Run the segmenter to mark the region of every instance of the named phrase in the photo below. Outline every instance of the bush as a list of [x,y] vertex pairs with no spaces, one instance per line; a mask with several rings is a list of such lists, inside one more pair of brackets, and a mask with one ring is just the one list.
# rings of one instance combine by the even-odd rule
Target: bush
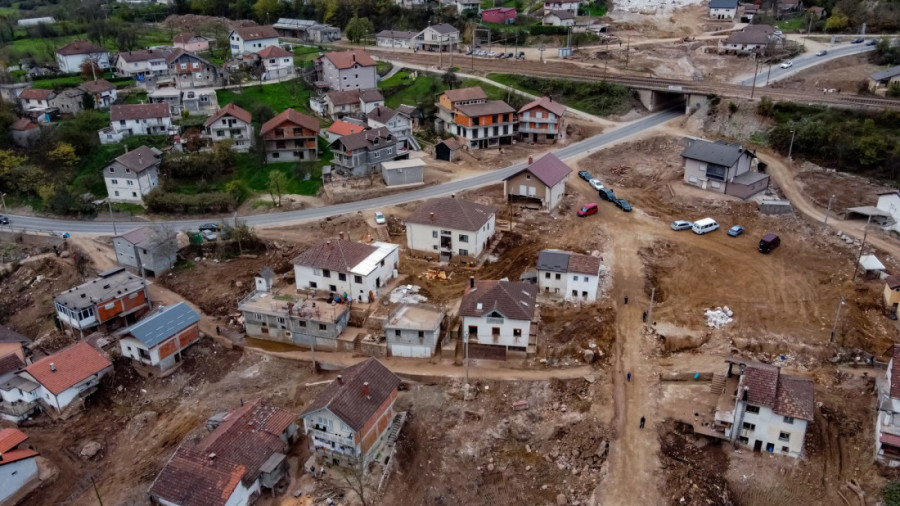
[[886,506],[900,506],[900,482],[896,481],[892,481],[885,485],[882,491],[882,496],[885,502]]
[[765,117],[772,117],[774,110],[774,103],[771,98],[767,96],[763,96],[760,100],[760,102],[757,107],[757,113]]
[[181,214],[212,213],[221,213],[233,211],[235,204],[234,197],[227,193],[218,192],[200,193],[193,195],[187,195],[167,192],[161,188],[155,188],[143,198],[149,212]]

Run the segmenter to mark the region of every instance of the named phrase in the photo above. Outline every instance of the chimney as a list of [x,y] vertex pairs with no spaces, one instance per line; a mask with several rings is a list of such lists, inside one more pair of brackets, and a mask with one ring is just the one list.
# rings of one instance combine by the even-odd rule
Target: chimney
[[369,383],[367,382],[365,382],[363,386],[363,392],[366,398],[369,399],[370,399],[370,394]]
[[470,276],[469,281],[469,288],[472,289],[474,288],[475,281],[475,277],[474,276]]
[[530,155],[528,159],[528,163],[530,166],[533,162],[533,157],[531,156]]
[[51,362],[50,365],[50,369],[52,372],[56,372],[56,370],[55,363]]
[[434,222],[435,215],[434,212],[431,212],[430,215],[430,221],[433,222]]
[[338,384],[342,386],[344,384],[342,375],[338,375],[337,378],[337,380]]

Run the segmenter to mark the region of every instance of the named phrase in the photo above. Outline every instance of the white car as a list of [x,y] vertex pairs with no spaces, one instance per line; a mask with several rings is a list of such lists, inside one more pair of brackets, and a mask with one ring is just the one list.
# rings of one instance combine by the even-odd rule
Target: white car
[[790,68],[793,66],[793,62],[791,61],[786,61],[781,64],[781,68],[784,69]]
[[594,189],[598,191],[604,189],[604,187],[601,181],[597,179],[591,179],[589,182],[590,186]]
[[382,225],[386,223],[386,219],[383,213],[379,211],[374,214],[376,224]]

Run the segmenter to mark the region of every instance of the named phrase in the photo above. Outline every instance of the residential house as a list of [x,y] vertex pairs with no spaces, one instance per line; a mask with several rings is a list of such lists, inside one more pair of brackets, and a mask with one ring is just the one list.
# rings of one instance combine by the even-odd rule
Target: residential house
[[551,295],[558,295],[572,301],[595,302],[596,298],[600,276],[601,263],[599,258],[560,250],[544,250],[539,253],[537,263],[538,285],[541,292]]
[[[898,312],[898,306],[900,306],[900,276],[895,275],[891,275],[884,278],[885,286],[883,292],[883,299],[885,308],[889,311],[890,314],[896,316]],[[0,355],[2,355],[2,351],[0,351]]]
[[[304,424],[304,432],[309,438],[310,450],[326,463],[368,469],[368,463],[374,461],[388,442],[389,430],[393,428],[397,414],[393,409],[401,380],[376,359],[371,358],[342,370],[340,375],[318,395],[300,416]],[[382,457],[391,457],[385,451]]]
[[332,91],[325,94],[325,101],[327,114],[333,119],[337,119],[346,116],[363,116],[367,114],[377,107],[384,105],[384,98],[380,90],[374,89],[360,90]]
[[341,40],[341,32],[339,28],[326,24],[321,24],[311,20],[304,20],[285,18],[281,18],[273,26],[280,37],[298,39],[306,42],[321,43],[325,43],[337,41]]
[[56,96],[56,93],[51,90],[31,88],[24,89],[19,96],[22,110],[26,112],[33,111],[41,111],[52,107],[51,102]]
[[456,6],[457,14],[462,15],[466,11],[472,10],[477,16],[481,11],[482,3],[478,0],[441,0],[445,5],[452,6]]
[[396,137],[386,128],[382,127],[338,138],[330,146],[333,152],[332,168],[337,172],[352,176],[361,176],[381,172],[381,162],[408,157],[408,149],[401,150]]
[[154,104],[127,104],[110,106],[110,126],[98,132],[102,144],[121,142],[123,138],[135,135],[155,135],[168,134],[173,129],[170,108],[168,104],[162,103]]
[[14,353],[0,356],[0,419],[16,423],[26,418],[39,409],[36,400],[35,402],[33,393],[39,386],[32,382],[22,379],[18,374],[26,365],[23,359]]
[[336,140],[341,137],[358,133],[363,131],[367,128],[363,125],[340,120],[339,120],[331,124],[324,133],[325,138],[329,144],[333,143]]
[[468,348],[469,356],[474,357],[505,359],[509,353],[525,356],[536,351],[536,340],[537,324],[534,325],[535,336],[532,340],[532,323],[536,315],[536,301],[537,287],[529,283],[490,280],[477,282],[470,278],[470,282],[462,299],[458,314],[462,319],[461,328],[464,333],[463,338]]
[[73,115],[84,109],[84,100],[85,92],[79,88],[66,88],[62,90],[54,97],[50,100],[51,106],[59,110],[60,113]]
[[[31,364],[18,373],[19,378],[37,385],[35,390],[29,386],[20,390],[21,402],[29,403],[35,401],[46,410],[51,409],[57,413],[62,413],[65,408],[74,402],[80,403],[96,391],[103,376],[112,371],[112,363],[102,354],[85,341],[81,341]],[[17,400],[3,398],[8,402],[17,402]]]
[[297,290],[323,291],[328,294],[341,295],[345,294],[352,299],[373,299],[378,290],[398,275],[399,261],[399,247],[394,244],[378,242],[367,244],[346,240],[342,238],[332,238],[321,241],[292,260]]
[[143,197],[159,185],[159,167],[161,163],[162,152],[158,149],[142,146],[120,156],[115,159],[102,170],[110,202],[131,203],[143,205]]
[[162,230],[156,231],[150,227],[141,227],[120,235],[113,237],[113,245],[118,263],[135,269],[145,276],[158,276],[172,268],[176,261],[178,248],[175,233]]
[[412,41],[416,36],[418,32],[410,31],[385,30],[380,32],[376,36],[376,46],[381,47],[403,49],[408,49],[412,47]]
[[580,5],[580,0],[545,0],[544,5],[544,14],[545,16],[551,12],[556,11],[563,11],[571,13],[573,16],[578,14],[578,10]]
[[412,158],[408,159],[382,162],[382,176],[386,186],[393,186],[419,184],[424,183],[424,168],[425,164],[423,158]]
[[450,139],[445,139],[439,142],[435,145],[434,156],[436,160],[441,160],[451,162],[455,160],[459,151],[462,146],[456,138],[448,138]]
[[575,14],[570,11],[564,10],[553,10],[545,13],[542,19],[542,25],[547,26],[558,26],[571,27],[575,25]]
[[165,60],[168,67],[168,72],[174,80],[175,86],[180,89],[189,89],[220,86],[223,82],[223,78],[218,67],[207,60],[183,49],[177,48]]
[[512,25],[515,21],[517,13],[515,8],[509,7],[494,7],[496,8],[487,9],[481,12],[481,20],[484,22]]
[[408,9],[412,8],[416,6],[422,6],[426,4],[426,0],[395,0],[395,3],[400,6]]
[[459,30],[450,24],[444,23],[428,26],[417,34],[412,41],[413,49],[433,52],[457,52],[459,48],[460,34]]
[[374,108],[367,113],[367,123],[369,127],[375,129],[383,127],[388,128],[397,139],[401,150],[406,149],[412,149],[417,150],[422,149],[413,134],[413,129],[415,122],[411,113],[415,109],[409,106],[404,106],[394,109],[381,105]]
[[247,152],[253,144],[254,139],[251,113],[230,102],[204,122],[204,132],[202,136],[214,142],[229,140],[233,141],[232,149],[241,152]]
[[406,220],[407,247],[411,250],[427,253],[443,261],[449,261],[454,257],[460,257],[461,261],[470,262],[478,258],[487,248],[495,234],[497,208],[451,197],[430,199],[418,207]]
[[806,11],[805,15],[807,19],[811,18],[815,20],[821,20],[827,18],[827,13],[823,7],[819,6],[812,6],[814,7],[809,7]]
[[393,310],[383,325],[388,349],[391,356],[425,358],[434,356],[438,344],[440,340],[441,326],[445,313],[442,308],[428,304],[403,304]]
[[376,63],[369,54],[361,50],[348,51],[327,53],[315,60],[317,79],[326,83],[331,90],[338,91],[357,89],[365,90],[377,88]]
[[[330,303],[325,299],[312,299],[287,292],[276,294],[256,289],[239,302],[238,309],[242,314],[246,334],[253,338],[290,344],[316,350],[341,351],[353,351],[343,349],[339,340],[343,332],[347,328],[350,314],[349,306],[345,304]],[[352,339],[349,345],[352,349],[353,343]]]
[[22,18],[17,20],[16,25],[19,27],[25,27],[36,26],[42,24],[55,24],[56,22],[55,18],[51,17],[39,17],[35,18]]
[[317,142],[319,123],[316,119],[289,108],[284,111],[262,125],[260,129],[260,134],[265,144],[268,162],[295,161],[314,161],[318,159]]
[[144,280],[128,272],[122,266],[107,271],[99,272],[98,277],[57,295],[55,299],[56,316],[61,324],[68,326],[82,334],[86,331],[91,332],[101,326],[108,331],[137,321],[138,316],[150,308],[150,300]]
[[869,87],[873,93],[884,94],[891,85],[896,84],[900,85],[900,65],[871,74],[869,78]]
[[450,133],[455,135],[465,140],[470,148],[493,148],[505,144],[511,144],[515,133],[516,119],[515,115],[516,110],[501,100],[490,100],[480,104],[462,105],[456,106],[456,111],[453,122],[450,126]]
[[439,96],[437,104],[437,119],[449,126],[454,121],[454,117],[457,111],[457,107],[464,105],[482,104],[486,102],[488,97],[484,91],[479,87],[470,87],[468,88],[463,88],[446,90]]
[[207,421],[207,428],[212,432],[195,445],[183,441],[154,480],[148,492],[151,503],[172,506],[250,506],[265,488],[271,491],[289,474],[288,455],[299,431],[294,414],[274,406],[262,399],[256,399],[228,412],[215,415]]
[[4,357],[8,355],[13,354],[19,357],[23,362],[25,359],[24,349],[23,346],[31,343],[30,339],[7,327],[0,324],[0,357]]
[[228,37],[232,56],[238,56],[249,53],[257,53],[266,47],[279,45],[278,34],[273,26],[254,26],[237,28],[231,31]]
[[210,47],[210,39],[202,36],[191,33],[181,33],[173,38],[173,47],[189,52],[193,53],[205,51],[209,51]]
[[28,118],[19,118],[10,125],[10,131],[13,143],[17,146],[23,148],[28,148],[34,145],[41,137],[41,131],[38,124]]
[[708,8],[709,12],[708,15],[710,19],[717,20],[732,20],[736,17],[738,8],[738,0],[709,0]]
[[890,467],[900,466],[900,346],[894,345],[891,349],[891,357],[884,376],[879,375],[876,380],[877,403],[875,445],[875,460]]
[[565,116],[566,109],[564,105],[547,97],[542,97],[523,106],[518,112],[518,130],[520,139],[531,143],[552,143],[565,138],[566,129]]
[[110,59],[108,50],[97,46],[88,41],[74,41],[66,45],[56,51],[57,64],[61,73],[73,74],[81,72],[81,67],[85,61],[92,61],[96,63],[99,68],[106,69],[110,67]]
[[274,80],[290,79],[296,77],[293,54],[277,46],[270,46],[257,53],[265,69],[264,80],[268,81]]
[[730,144],[724,141],[711,142],[699,139],[693,141],[680,153],[684,161],[684,182],[707,190],[736,196],[745,199],[766,189],[769,183],[769,176],[750,169],[756,157],[755,153],[745,149],[737,144]]
[[[900,232],[900,191],[892,190],[891,191],[879,193],[877,203],[875,208],[888,216],[882,216],[885,223],[883,226],[888,229]],[[872,218],[882,218],[879,215]]]
[[781,454],[796,458],[803,456],[803,445],[808,424],[813,421],[815,407],[813,383],[807,379],[782,373],[780,367],[733,357],[725,360],[728,364],[726,376],[714,375],[712,387],[719,395],[713,420],[709,422],[701,419],[694,423],[695,433],[702,434],[730,441],[757,451]]
[[180,302],[172,306],[164,307],[160,306],[159,310],[123,331],[119,343],[122,356],[131,359],[133,364],[148,368],[160,373],[166,372],[179,364],[183,358],[182,354],[185,349],[199,340],[200,336],[199,327],[200,315],[184,302]]
[[559,204],[564,194],[566,181],[572,170],[553,153],[548,153],[536,161],[529,157],[528,166],[504,180],[504,193],[509,201],[514,202],[539,204],[541,208],[551,212]]
[[173,86],[158,87],[147,95],[151,104],[165,104],[169,107],[171,115],[182,115],[185,110],[195,113],[210,115],[218,109],[217,97],[215,89],[211,87],[205,88],[190,88],[183,90]]
[[133,77],[139,85],[155,86],[158,78],[169,75],[167,60],[172,51],[168,49],[149,49],[124,52],[118,54],[115,60],[115,73],[117,77]]
[[[13,496],[24,494],[35,485],[39,477],[39,472],[36,460],[38,453],[25,444],[28,439],[27,435],[15,428],[0,429],[0,485],[0,504],[6,504],[7,499],[12,501],[8,504],[16,504],[18,500],[12,500]],[[20,495],[19,499],[24,499]]]
[[774,28],[769,25],[748,25],[740,31],[731,32],[725,40],[720,42],[720,48],[726,51],[731,51],[739,53],[750,52],[765,53],[770,43],[774,41]]
[[93,97],[95,109],[108,109],[117,99],[117,91],[115,85],[104,79],[84,82],[79,85],[80,89]]

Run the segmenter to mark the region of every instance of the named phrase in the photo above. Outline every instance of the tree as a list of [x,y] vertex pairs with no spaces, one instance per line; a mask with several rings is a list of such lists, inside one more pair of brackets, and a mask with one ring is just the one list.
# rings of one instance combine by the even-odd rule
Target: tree
[[900,81],[891,83],[886,92],[886,96],[890,97],[894,97],[896,98],[900,97]]
[[228,182],[225,186],[225,191],[230,194],[238,205],[242,203],[250,196],[251,192],[250,190],[242,180],[236,179]]
[[81,78],[86,81],[90,81],[95,80],[104,76],[104,71],[95,60],[87,59],[80,66]]
[[448,88],[453,89],[455,85],[459,83],[459,80],[456,74],[452,69],[448,69],[442,76],[442,81]]
[[267,188],[274,204],[277,208],[281,206],[281,199],[286,190],[288,183],[288,178],[284,173],[276,170],[271,170],[268,174]]
[[760,101],[757,107],[757,113],[765,117],[771,117],[774,113],[774,103],[771,98],[767,96],[763,96]]
[[236,242],[238,246],[239,254],[243,254],[243,247],[245,246],[254,248],[259,245],[259,240],[254,228],[249,226],[244,220],[235,220],[234,226],[225,225],[225,235]]
[[0,183],[2,183],[6,186],[9,177],[13,170],[23,165],[27,161],[27,157],[19,155],[11,150],[0,150]]
[[278,9],[278,0],[258,0],[253,6],[253,10],[256,15],[258,21],[262,23],[268,23],[268,21],[270,14],[275,14]]
[[148,241],[150,247],[153,251],[153,255],[158,258],[174,258],[177,254],[179,249],[176,234],[172,229],[165,225],[157,223],[152,226]]
[[343,470],[343,474],[344,488],[348,489],[355,493],[359,499],[362,506],[368,506],[365,480],[366,476],[364,464],[361,456],[360,460],[351,467]]
[[55,167],[69,170],[73,168],[78,164],[79,160],[74,148],[72,145],[65,142],[58,142],[53,150],[49,151],[47,154],[48,161],[52,163]]
[[887,506],[900,506],[900,482],[896,481],[891,481],[885,485],[882,491],[882,496],[886,505]]
[[849,25],[849,19],[839,8],[835,8],[832,13],[832,14],[826,21],[826,31],[831,32],[836,32],[844,30]]
[[82,106],[84,110],[93,110],[96,105],[94,97],[91,93],[84,93],[82,96]]
[[361,18],[354,16],[349,22],[345,30],[347,36],[350,41],[355,44],[359,43],[362,40],[370,33],[374,33],[374,26],[368,18]]
[[214,144],[212,149],[213,153],[213,162],[219,166],[221,172],[228,172],[233,169],[236,161],[236,154],[232,148],[234,141],[230,139],[225,139]]

